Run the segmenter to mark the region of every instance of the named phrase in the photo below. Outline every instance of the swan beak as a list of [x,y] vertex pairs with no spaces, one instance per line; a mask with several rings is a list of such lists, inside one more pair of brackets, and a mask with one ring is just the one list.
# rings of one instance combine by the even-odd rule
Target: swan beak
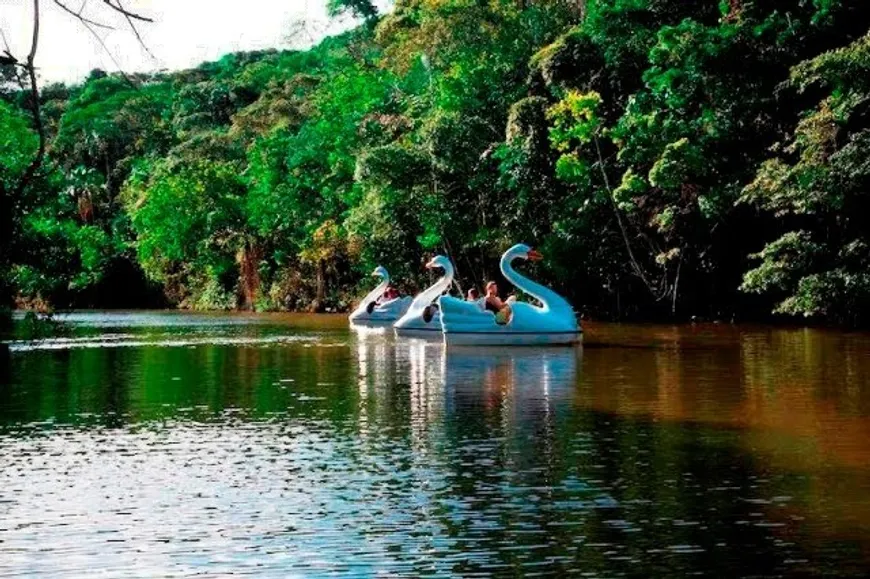
[[543,255],[537,251],[535,250],[530,250],[527,255],[528,259],[532,261],[539,261],[543,259]]

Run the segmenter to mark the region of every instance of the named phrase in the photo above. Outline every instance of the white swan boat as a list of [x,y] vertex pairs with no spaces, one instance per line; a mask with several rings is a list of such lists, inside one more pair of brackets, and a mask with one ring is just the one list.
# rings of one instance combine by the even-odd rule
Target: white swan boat
[[364,297],[358,306],[349,316],[350,322],[354,324],[390,324],[404,315],[413,301],[410,296],[401,297],[382,302],[377,301],[383,296],[384,292],[389,285],[390,279],[388,272],[384,267],[378,266],[371,275],[381,277],[382,281],[377,287]]
[[505,324],[497,323],[495,314],[482,308],[480,302],[468,302],[447,296],[440,298],[441,320],[445,342],[449,345],[554,345],[575,344],[581,340],[582,332],[571,305],[555,292],[518,274],[511,265],[515,259],[537,260],[543,257],[527,245],[517,244],[503,254],[500,264],[501,271],[505,278],[520,290],[539,301],[542,306],[510,301],[512,314]]
[[442,332],[441,315],[436,302],[443,293],[451,287],[455,272],[452,264],[447,257],[437,255],[425,265],[429,269],[443,268],[444,274],[433,285],[415,297],[409,309],[394,325],[395,335],[415,337],[440,337]]

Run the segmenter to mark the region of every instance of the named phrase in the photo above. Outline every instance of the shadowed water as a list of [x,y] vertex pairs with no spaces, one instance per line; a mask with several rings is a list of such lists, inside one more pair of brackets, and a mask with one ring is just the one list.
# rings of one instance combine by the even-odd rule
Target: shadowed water
[[648,577],[699,576],[865,576],[870,566],[870,340],[866,335],[808,330],[721,327],[589,326],[584,348],[445,349],[437,342],[398,340],[381,330],[348,330],[344,317],[86,313],[65,316],[70,332],[38,342],[10,339],[0,351],[0,576],[224,576],[230,573],[283,577],[400,575]]

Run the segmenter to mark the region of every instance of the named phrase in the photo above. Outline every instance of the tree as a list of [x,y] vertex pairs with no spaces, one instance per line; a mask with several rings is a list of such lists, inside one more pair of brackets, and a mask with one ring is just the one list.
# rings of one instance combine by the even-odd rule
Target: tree
[[19,209],[20,198],[13,196],[18,183],[28,169],[34,152],[38,147],[38,137],[30,128],[24,115],[7,103],[0,101],[0,221],[0,275],[0,308],[8,305],[6,301],[10,295],[9,283],[11,274],[12,258],[11,254],[12,244],[16,237],[15,233],[20,230],[21,211]]
[[356,17],[366,19],[375,19],[378,15],[378,10],[374,3],[370,0],[328,0],[327,5],[327,11],[332,16],[337,16],[345,13],[349,13]]
[[821,94],[821,100],[801,120],[793,137],[780,149],[781,154],[765,162],[752,182],[743,192],[742,200],[772,213],[785,225],[783,234],[753,256],[760,264],[744,275],[743,291],[768,295],[777,300],[775,312],[823,318],[851,325],[866,324],[870,315],[870,225],[866,192],[870,186],[870,104],[870,36],[866,36],[847,46],[824,54],[795,66],[789,83],[797,92]]
[[181,163],[172,160],[140,163],[125,188],[123,196],[136,236],[136,246],[140,264],[151,279],[163,283],[169,296],[178,303],[190,307],[233,309],[239,304],[241,274],[250,266],[245,257],[236,258],[240,252],[250,251],[250,243],[243,213],[244,187],[237,165],[229,162],[202,159],[197,161]]
[[[501,250],[520,240],[542,248],[549,258],[534,273],[589,313],[607,318],[754,315],[757,305],[849,323],[864,324],[868,291],[864,199],[866,41],[854,42],[870,28],[870,9],[855,0],[695,2],[676,0],[450,0],[401,0],[384,16],[370,2],[333,2],[333,10],[365,19],[357,28],[318,43],[309,50],[235,53],[181,72],[135,75],[95,71],[81,86],[45,86],[37,101],[46,154],[9,216],[20,245],[5,260],[24,297],[41,297],[63,304],[80,304],[112,281],[119,268],[144,271],[175,306],[317,309],[347,308],[361,275],[382,263],[411,291],[426,281],[422,265],[430,253],[447,254],[457,266],[458,278],[478,285],[496,275]],[[7,81],[1,98],[6,131],[21,143],[0,150],[8,167],[0,187],[18,187],[41,143],[29,86],[12,91]],[[4,78],[27,77],[25,67],[6,56]]]
[[[37,137],[37,145],[23,171],[18,174],[13,182],[4,181],[0,186],[0,212],[8,216],[2,225],[8,225],[10,229],[4,229],[4,236],[16,237],[16,233],[11,229],[21,218],[14,213],[19,209],[26,189],[34,183],[45,160],[48,136],[43,118],[42,106],[37,76],[37,57],[40,39],[42,8],[42,0],[32,0],[32,14],[33,22],[30,47],[26,57],[18,57],[12,54],[6,40],[5,34],[0,33],[5,44],[4,51],[0,56],[0,85],[5,93],[13,78],[25,96],[26,107],[30,113],[32,125]],[[108,13],[123,17],[133,34],[141,41],[135,22],[150,22],[151,18],[126,10],[119,0],[104,0],[102,4]],[[94,28],[99,27],[108,28],[109,26],[82,15],[83,6],[75,12],[60,0],[52,0],[53,5],[74,17],[90,32],[100,39]],[[8,240],[0,238],[0,253],[7,257],[1,261],[7,261],[11,248]],[[9,296],[9,287],[0,287],[0,301],[6,301]]]

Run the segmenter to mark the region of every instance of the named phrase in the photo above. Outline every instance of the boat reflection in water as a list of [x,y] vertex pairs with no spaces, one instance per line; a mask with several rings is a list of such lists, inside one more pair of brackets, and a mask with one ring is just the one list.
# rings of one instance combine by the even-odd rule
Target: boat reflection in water
[[402,482],[388,488],[407,491],[414,506],[413,528],[416,536],[426,543],[427,563],[440,576],[455,571],[456,559],[440,559],[438,553],[462,552],[462,571],[473,572],[511,568],[522,570],[542,550],[550,553],[553,568],[562,572],[575,566],[573,555],[561,552],[559,546],[585,536],[579,529],[591,529],[620,506],[612,491],[592,481],[593,474],[564,450],[566,444],[588,445],[586,435],[566,438],[566,426],[577,424],[572,412],[581,352],[579,348],[513,348],[445,347],[442,343],[419,339],[400,339],[368,333],[357,335],[356,346],[361,394],[360,431],[365,440],[360,456],[376,456],[379,470],[387,457],[400,468],[391,474]]
[[581,350],[574,348],[555,347],[527,348],[505,348],[451,347],[446,351],[443,382],[453,412],[465,412],[472,410],[475,414],[485,417],[497,413],[505,426],[525,418],[546,417],[559,405],[570,404],[577,377],[577,365]]
[[[374,403],[386,412],[392,406],[387,399],[391,385],[408,387],[411,425],[418,434],[429,425],[443,420],[445,414],[467,414],[470,421],[485,421],[487,428],[510,429],[527,420],[545,419],[560,408],[569,408],[577,380],[578,364],[583,350],[579,348],[551,347],[508,348],[484,347],[445,347],[440,341],[395,338],[388,332],[357,328],[355,332],[360,398],[363,405]],[[491,423],[496,415],[500,425]]]
[[368,435],[371,413],[377,411],[376,402],[386,398],[385,389],[396,382],[396,357],[395,344],[392,338],[392,330],[390,326],[379,326],[352,324],[351,329],[355,337],[353,346],[356,352],[356,367],[359,408],[359,427],[361,436]]

